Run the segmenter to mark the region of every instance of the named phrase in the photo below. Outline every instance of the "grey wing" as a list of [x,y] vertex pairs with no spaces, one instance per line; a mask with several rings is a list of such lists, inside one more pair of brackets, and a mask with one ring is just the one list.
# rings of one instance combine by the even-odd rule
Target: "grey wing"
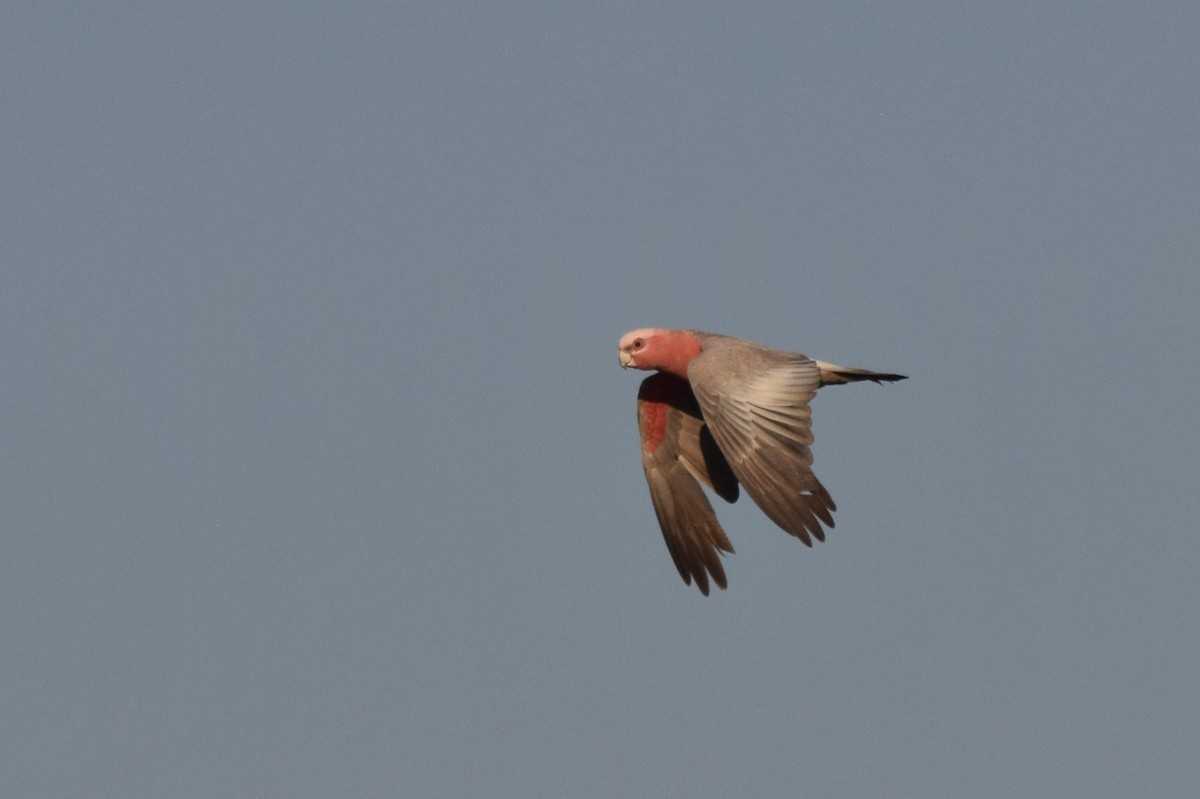
[[824,541],[825,533],[821,523],[832,529],[835,503],[812,471],[810,402],[821,382],[821,371],[817,363],[801,355],[769,351],[748,352],[738,348],[719,348],[703,352],[689,364],[689,380],[713,436],[743,488],[772,521],[810,547],[813,538]]
[[736,478],[709,433],[687,381],[660,373],[643,380],[638,399],[638,419],[642,445],[642,461],[654,508],[669,552],[682,578],[689,584],[694,580],[701,593],[709,594],[709,577],[722,589],[728,585],[718,553],[732,553],[733,549],[701,487],[702,482],[731,503],[738,497]]

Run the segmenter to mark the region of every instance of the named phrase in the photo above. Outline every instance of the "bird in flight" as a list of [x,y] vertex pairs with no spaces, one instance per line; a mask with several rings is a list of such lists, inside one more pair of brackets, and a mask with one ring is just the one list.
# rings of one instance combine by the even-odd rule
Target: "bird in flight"
[[625,334],[618,343],[621,367],[657,371],[640,385],[637,408],[643,465],[652,502],[670,554],[683,580],[708,596],[710,579],[724,590],[728,584],[718,553],[734,551],[701,487],[702,483],[728,503],[737,500],[740,484],[770,520],[808,546],[826,537],[822,524],[832,529],[835,503],[813,472],[810,401],[821,386],[869,380],[878,383],[902,380],[907,376],[839,366],[734,337],[684,329],[640,328]]

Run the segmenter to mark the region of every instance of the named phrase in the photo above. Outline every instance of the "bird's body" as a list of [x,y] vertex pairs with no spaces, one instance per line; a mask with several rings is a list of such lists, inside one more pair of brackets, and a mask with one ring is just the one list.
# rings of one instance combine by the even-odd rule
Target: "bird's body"
[[709,593],[709,577],[722,589],[727,583],[718,552],[734,552],[701,487],[701,483],[729,502],[737,500],[739,483],[772,521],[810,547],[812,539],[824,540],[824,526],[832,528],[835,503],[811,470],[811,414],[808,404],[820,386],[867,380],[877,382],[902,380],[905,376],[837,366],[745,340],[693,330],[642,328],[624,335],[618,345],[621,366],[658,371],[642,382],[638,398],[638,419],[644,467],[652,501],[670,553],[685,583],[695,582],[703,594]]

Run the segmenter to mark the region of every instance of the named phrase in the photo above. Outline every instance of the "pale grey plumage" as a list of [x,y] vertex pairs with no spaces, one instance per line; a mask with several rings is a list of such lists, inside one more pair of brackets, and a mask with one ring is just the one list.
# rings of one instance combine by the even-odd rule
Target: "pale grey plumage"
[[707,347],[689,364],[689,381],[714,438],[746,492],[776,524],[811,547],[812,539],[825,540],[821,522],[833,528],[834,502],[812,471],[810,401],[820,384],[820,370],[815,362],[803,356],[760,348]]

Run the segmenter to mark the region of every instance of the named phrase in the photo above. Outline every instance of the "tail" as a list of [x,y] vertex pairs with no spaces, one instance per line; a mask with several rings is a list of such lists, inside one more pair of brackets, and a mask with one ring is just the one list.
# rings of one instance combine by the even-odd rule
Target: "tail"
[[820,361],[814,361],[820,369],[821,386],[848,383],[869,380],[880,384],[885,381],[890,382],[908,379],[904,375],[885,373],[880,373],[862,369],[845,367]]

